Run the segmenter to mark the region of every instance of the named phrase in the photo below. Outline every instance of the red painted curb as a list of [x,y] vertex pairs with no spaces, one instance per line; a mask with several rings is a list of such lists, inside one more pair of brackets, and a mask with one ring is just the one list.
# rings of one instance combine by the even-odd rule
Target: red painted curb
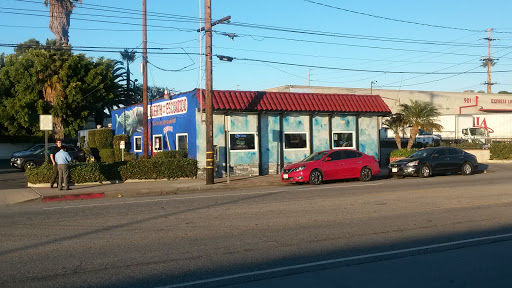
[[103,198],[105,197],[104,193],[90,193],[88,194],[75,194],[67,195],[47,196],[42,198],[43,203],[44,202],[63,201],[74,200],[83,200],[88,199]]

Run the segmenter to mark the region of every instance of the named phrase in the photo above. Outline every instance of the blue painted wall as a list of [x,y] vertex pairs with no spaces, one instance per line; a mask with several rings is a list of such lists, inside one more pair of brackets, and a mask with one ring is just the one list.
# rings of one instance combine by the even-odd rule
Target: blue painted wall
[[[273,163],[279,163],[280,134],[279,127],[279,114],[265,113],[261,115],[261,149],[262,165],[264,166]],[[268,169],[268,167],[264,167],[264,171]]]
[[[309,135],[309,115],[303,115],[297,114],[295,115],[289,115],[283,116],[283,134],[286,132],[304,132],[308,133],[308,137],[307,142],[309,146],[309,137],[312,135]],[[284,163],[288,163],[297,162],[305,158],[310,154],[309,147],[303,149],[284,149]],[[284,135],[283,140],[284,142]]]
[[329,145],[329,119],[328,115],[318,115],[313,117],[312,121],[313,129],[313,152],[323,151],[324,150],[328,150],[330,146]]
[[379,159],[379,147],[378,124],[378,117],[359,117],[359,146],[358,150],[371,156],[373,156],[377,159]]
[[[153,147],[153,135],[157,135],[161,134],[163,137],[163,150],[176,150],[176,134],[181,133],[188,133],[188,144],[189,158],[195,158],[197,153],[196,138],[196,123],[195,110],[197,103],[195,90],[187,93],[181,94],[172,98],[172,100],[179,99],[183,97],[187,97],[187,112],[183,114],[153,118],[148,119],[148,123],[150,136],[151,148]],[[130,136],[131,147],[130,151],[140,156],[144,152],[134,152],[135,145],[134,136],[142,136],[142,105],[140,104],[114,110],[112,113],[112,125],[115,135],[126,134]],[[167,101],[169,99],[159,99],[149,103],[149,104]],[[164,134],[164,127],[168,127],[166,132]],[[153,152],[148,149],[150,155]]]

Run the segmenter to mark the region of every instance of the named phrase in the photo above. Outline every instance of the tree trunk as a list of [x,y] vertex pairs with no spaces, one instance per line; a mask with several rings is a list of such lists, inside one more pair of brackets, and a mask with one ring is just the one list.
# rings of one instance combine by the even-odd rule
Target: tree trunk
[[73,3],[68,0],[50,0],[49,5],[49,14],[50,18],[49,27],[51,31],[56,35],[57,46],[68,46],[69,40],[68,34],[70,23],[70,17],[73,7]]
[[415,141],[416,137],[419,132],[419,127],[415,126],[413,126],[410,131],[408,146],[409,151],[412,147]]
[[400,150],[402,149],[401,144],[401,138],[399,134],[399,132],[394,132],[394,138],[398,148]]

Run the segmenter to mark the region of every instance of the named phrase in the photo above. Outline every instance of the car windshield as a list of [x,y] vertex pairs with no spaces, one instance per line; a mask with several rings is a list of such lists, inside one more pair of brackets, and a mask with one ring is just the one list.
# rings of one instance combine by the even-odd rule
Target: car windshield
[[426,150],[421,150],[414,153],[407,157],[408,158],[421,158],[426,157],[432,154],[433,150],[431,149],[424,149]]
[[44,148],[44,145],[38,144],[36,145],[35,145],[25,150],[26,151],[31,152],[35,152],[39,151]]
[[302,160],[302,162],[306,162],[315,161],[322,159],[325,155],[329,153],[330,152],[324,151],[322,152],[317,152],[310,155],[309,156]]

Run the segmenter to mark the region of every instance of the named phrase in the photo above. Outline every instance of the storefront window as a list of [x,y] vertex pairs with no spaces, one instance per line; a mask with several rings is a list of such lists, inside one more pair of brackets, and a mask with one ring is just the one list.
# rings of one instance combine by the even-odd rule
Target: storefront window
[[154,135],[153,138],[153,151],[155,152],[162,151],[163,149],[163,139],[162,135]]
[[256,150],[256,134],[254,133],[231,133],[230,136],[230,150],[236,151],[245,150]]
[[140,136],[135,136],[134,139],[135,146],[134,147],[134,151],[137,152],[142,152],[142,137]]
[[354,132],[333,132],[333,148],[353,148],[354,146]]
[[177,146],[177,150],[188,150],[188,134],[177,134],[176,136],[177,138],[177,142],[176,140]]
[[307,149],[308,145],[307,144],[307,133],[285,133],[284,136],[285,145],[284,149]]

